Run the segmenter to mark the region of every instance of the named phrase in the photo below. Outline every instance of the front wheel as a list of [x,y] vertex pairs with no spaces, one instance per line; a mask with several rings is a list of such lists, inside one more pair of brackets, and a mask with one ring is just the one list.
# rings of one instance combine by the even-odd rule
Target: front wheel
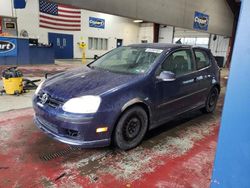
[[216,107],[217,102],[219,97],[219,92],[217,88],[215,87],[213,87],[210,92],[207,98],[206,103],[205,105],[207,105],[201,110],[205,113],[210,113],[214,112],[214,111]]
[[117,124],[114,134],[114,144],[119,148],[123,150],[128,150],[133,148],[140,144],[144,137],[147,131],[148,125],[148,118],[147,114],[144,109],[138,106],[129,109],[123,113]]

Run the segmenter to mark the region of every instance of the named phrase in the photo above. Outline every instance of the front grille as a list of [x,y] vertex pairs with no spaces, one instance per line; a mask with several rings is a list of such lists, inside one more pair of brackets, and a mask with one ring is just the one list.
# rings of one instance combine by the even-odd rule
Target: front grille
[[52,98],[50,98],[48,104],[50,106],[54,108],[57,108],[63,105],[63,102]]
[[53,98],[49,95],[48,94],[48,98],[46,102],[44,103],[42,102],[42,98],[45,93],[40,93],[42,94],[39,94],[38,98],[38,102],[43,103],[41,104],[46,104],[53,108],[58,108],[63,105],[64,102],[58,99]]
[[54,124],[50,123],[42,118],[38,117],[38,120],[43,126],[44,127],[49,130],[55,133],[58,133],[58,129],[57,128]]

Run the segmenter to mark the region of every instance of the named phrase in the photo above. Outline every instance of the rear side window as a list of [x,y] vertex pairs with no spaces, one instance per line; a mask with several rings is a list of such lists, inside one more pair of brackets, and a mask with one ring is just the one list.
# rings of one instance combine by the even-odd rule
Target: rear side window
[[208,55],[205,51],[197,49],[194,49],[196,60],[197,68],[198,70],[206,67],[210,65],[210,60]]
[[166,71],[170,71],[176,74],[176,76],[180,76],[188,73],[193,71],[194,69],[194,65],[192,59],[192,55],[191,50],[186,49],[184,50],[180,50],[172,53],[162,65],[162,70]]

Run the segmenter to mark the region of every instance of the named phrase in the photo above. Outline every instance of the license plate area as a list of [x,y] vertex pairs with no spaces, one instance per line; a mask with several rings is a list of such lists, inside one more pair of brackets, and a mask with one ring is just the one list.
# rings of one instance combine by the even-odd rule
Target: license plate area
[[58,128],[53,124],[41,118],[39,118],[39,120],[43,126],[44,127],[49,130],[55,133],[59,133]]

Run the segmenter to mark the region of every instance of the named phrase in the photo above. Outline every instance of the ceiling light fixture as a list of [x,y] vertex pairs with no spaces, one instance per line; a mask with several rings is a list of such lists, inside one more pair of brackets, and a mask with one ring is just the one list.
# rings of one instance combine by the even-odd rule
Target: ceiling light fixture
[[142,23],[144,21],[142,20],[135,20],[132,22],[137,23]]

